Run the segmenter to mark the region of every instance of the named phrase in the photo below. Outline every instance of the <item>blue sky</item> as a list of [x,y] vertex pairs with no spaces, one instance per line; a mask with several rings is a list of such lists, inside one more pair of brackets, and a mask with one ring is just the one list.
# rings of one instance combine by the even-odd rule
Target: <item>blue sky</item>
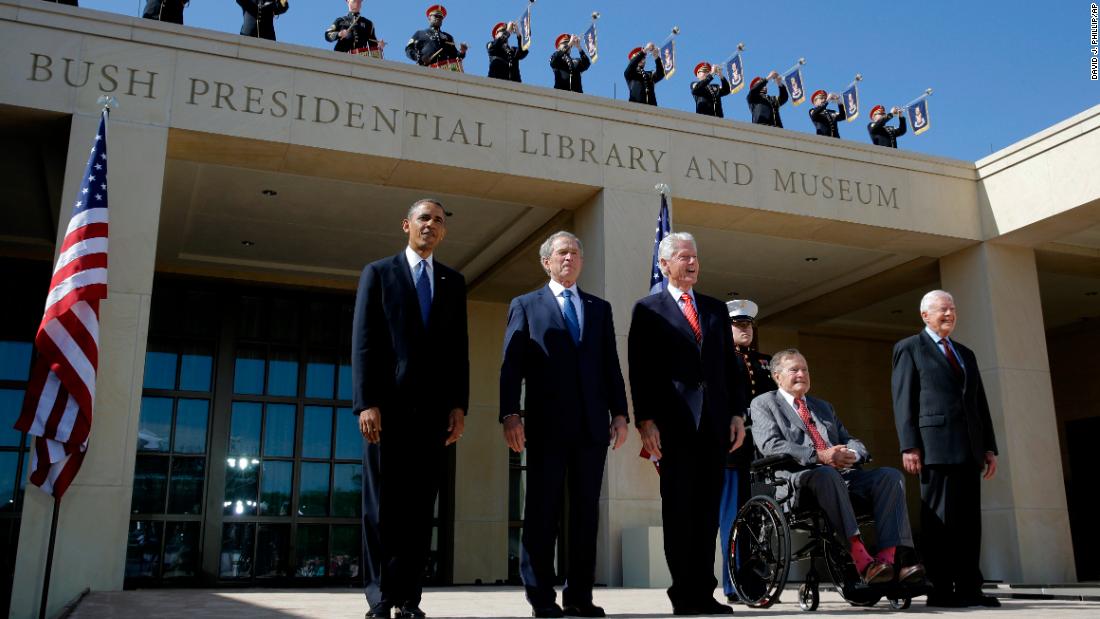
[[[628,50],[649,41],[662,43],[674,24],[682,29],[677,41],[680,72],[656,88],[660,106],[694,111],[688,69],[700,61],[722,62],[742,41],[747,75],[785,70],[805,56],[804,79],[808,90],[842,91],[857,72],[862,74],[861,97],[865,111],[873,104],[904,105],[930,86],[936,91],[930,99],[931,129],[919,136],[901,137],[901,149],[973,161],[1100,103],[1100,83],[1089,80],[1089,2],[1080,0],[975,2],[934,0],[908,3],[678,0],[659,2],[652,0],[539,0],[535,7],[532,53],[521,65],[525,83],[550,87],[553,80],[547,63],[555,36],[563,32],[580,33],[589,25],[591,11],[600,11],[600,59],[583,77],[587,94],[625,98],[623,75]],[[443,28],[471,46],[466,72],[485,75],[488,64],[484,46],[494,23],[518,18],[528,0],[454,0],[445,3],[449,13]],[[324,48],[323,31],[334,18],[347,12],[343,0],[290,0],[290,9],[275,25],[280,42]],[[379,36],[389,43],[387,58],[407,63],[402,51],[410,33],[425,26],[424,10],[431,2],[364,1],[363,13],[375,22]],[[232,0],[193,0],[185,13],[186,25],[238,33],[241,12]],[[138,15],[145,0],[79,0],[82,7]],[[788,130],[813,133],[805,104],[780,110]],[[744,90],[725,99],[726,118],[749,120]],[[841,125],[841,137],[867,143],[866,116]]]

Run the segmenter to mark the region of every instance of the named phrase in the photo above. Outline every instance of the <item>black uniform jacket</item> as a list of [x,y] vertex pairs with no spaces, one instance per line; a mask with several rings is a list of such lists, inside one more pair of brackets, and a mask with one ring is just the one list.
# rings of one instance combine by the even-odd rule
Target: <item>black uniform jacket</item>
[[142,16],[144,18],[179,24],[183,25],[183,16],[184,6],[187,5],[189,0],[147,0]]
[[276,40],[274,25],[274,16],[283,14],[289,9],[289,2],[284,3],[277,0],[237,0],[237,4],[242,8],[243,18],[240,34],[245,36],[256,37],[272,40]]
[[[732,369],[733,377],[730,381],[734,388],[741,388],[743,396],[742,400],[749,405],[755,397],[778,388],[771,376],[769,368],[771,356],[757,351],[735,346],[737,362]],[[742,447],[727,456],[727,468],[747,468],[755,457],[755,450],[750,427]],[[747,425],[751,424],[750,417],[746,412],[745,419]]]
[[750,88],[747,99],[751,114],[753,123],[774,126],[779,128],[783,127],[780,115],[779,108],[788,101],[788,92],[785,85],[780,84],[778,97],[764,94],[767,87],[767,80],[763,80],[754,88]]
[[720,85],[713,85],[713,76],[708,75],[705,79],[691,83],[691,90],[695,100],[697,113],[713,116],[720,118],[724,117],[721,98],[730,94],[731,86],[724,76],[720,78]]
[[[377,45],[378,41],[373,23],[368,19],[356,13],[350,13],[335,19],[332,25],[327,28],[324,35],[326,40],[335,43],[334,51],[343,52]],[[350,34],[347,38],[339,39],[339,33],[343,30],[350,30]]]
[[809,114],[810,118],[814,125],[818,135],[839,138],[838,123],[847,118],[844,106],[839,106],[837,113],[829,110],[827,104],[809,108]]
[[465,57],[465,53],[460,53],[451,34],[434,28],[429,28],[415,32],[406,46],[405,51],[409,59],[423,66],[427,66],[446,60],[461,59]]
[[575,59],[570,55],[569,51],[563,52],[559,50],[553,53],[550,58],[550,65],[554,73],[554,89],[567,90],[579,93],[583,93],[581,73],[587,70],[591,64],[590,60],[585,51],[580,50],[580,57]]
[[519,38],[519,45],[513,46],[508,43],[508,37],[499,37],[488,43],[487,48],[489,59],[489,77],[518,82],[522,81],[520,73],[519,61],[527,57],[529,51],[522,48],[522,37]]
[[872,142],[877,145],[893,148],[897,148],[897,138],[905,134],[907,129],[906,119],[904,115],[898,117],[899,123],[898,127],[887,126],[886,122],[893,118],[893,114],[887,114],[878,121],[873,121],[868,124],[868,129]]
[[655,95],[654,85],[665,77],[663,63],[660,57],[656,57],[656,67],[654,71],[645,71],[644,66],[647,54],[642,52],[630,60],[624,72],[629,91],[629,101],[636,102],[657,106],[657,101]]

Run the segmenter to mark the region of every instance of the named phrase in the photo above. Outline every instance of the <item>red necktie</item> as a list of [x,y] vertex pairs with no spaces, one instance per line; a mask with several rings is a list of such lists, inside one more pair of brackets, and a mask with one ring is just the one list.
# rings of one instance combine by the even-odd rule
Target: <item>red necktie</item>
[[809,433],[815,449],[819,451],[824,450],[828,448],[827,444],[821,436],[815,424],[812,419],[809,411],[804,399],[796,397],[794,401],[796,405],[798,413]]
[[943,346],[945,355],[949,363],[958,377],[962,378],[964,371],[955,354],[947,338],[942,338],[939,343]]
[[702,334],[700,325],[698,315],[691,298],[689,294],[683,293],[680,298],[683,303],[682,310],[693,331],[697,343],[701,343],[702,339]]

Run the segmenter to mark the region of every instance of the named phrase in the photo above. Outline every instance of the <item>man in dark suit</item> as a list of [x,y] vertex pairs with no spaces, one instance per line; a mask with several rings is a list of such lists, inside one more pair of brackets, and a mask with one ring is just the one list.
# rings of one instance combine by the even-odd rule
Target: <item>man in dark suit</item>
[[[599,499],[609,440],[617,450],[625,441],[628,433],[626,393],[616,348],[611,306],[606,301],[582,291],[575,285],[583,266],[583,247],[575,235],[562,231],[552,235],[540,246],[541,263],[551,279],[546,286],[511,300],[500,378],[500,417],[507,446],[518,453],[527,448],[527,487],[521,557],[521,576],[535,617],[563,617],[563,610],[556,604],[554,563],[559,514],[562,508],[563,486],[568,486],[568,519],[567,580],[563,592],[564,616],[605,617],[603,609],[593,604]],[[525,380],[526,393],[522,408],[519,400]]]
[[[789,100],[788,91],[777,71],[771,71],[766,78],[754,77],[750,84],[749,91],[746,98],[749,106],[753,123],[783,128],[779,108]],[[768,80],[773,80],[777,85],[779,96],[771,96],[767,94],[768,86]]]
[[636,302],[628,337],[629,374],[636,422],[646,451],[659,460],[665,554],[672,580],[668,593],[675,615],[732,614],[732,608],[715,600],[714,558],[725,455],[740,447],[745,435],[743,416],[745,408],[740,391],[730,384],[735,355],[724,302],[692,291],[698,279],[699,264],[695,240],[689,233],[672,233],[660,242],[658,254],[660,268],[668,280],[668,287]]
[[368,264],[362,272],[355,302],[352,342],[353,408],[364,436],[363,505],[363,555],[365,591],[370,607],[367,617],[390,617],[391,609],[398,608],[397,617],[424,617],[419,605],[430,543],[434,505],[444,466],[445,447],[457,441],[463,433],[469,390],[469,368],[465,280],[461,274],[434,260],[433,251],[445,236],[445,210],[436,199],[423,199],[413,204],[402,224],[409,243],[402,253]]
[[[870,453],[861,441],[850,435],[828,402],[807,395],[811,384],[807,361],[797,349],[788,349],[775,354],[770,365],[772,376],[779,388],[754,398],[750,406],[755,444],[764,456],[787,455],[801,466],[795,471],[779,470],[777,475],[791,479],[796,504],[811,496],[824,513],[839,541],[847,542],[852,561],[865,584],[887,583],[894,579],[896,551],[899,546],[912,548],[913,542],[905,501],[904,477],[899,470],[885,467],[865,471],[858,466],[870,460]],[[864,544],[850,496],[861,497],[872,505],[877,531],[878,552],[873,558]],[[919,564],[896,567],[897,579],[902,582],[921,581],[924,576],[924,568]],[[787,489],[781,488],[778,496],[784,496]]]
[[983,577],[980,570],[981,517],[980,478],[992,479],[997,469],[997,451],[988,403],[974,352],[949,337],[956,325],[957,316],[953,297],[943,290],[933,290],[923,297],[920,308],[925,330],[898,342],[893,349],[892,389],[895,419],[905,471],[921,477],[921,502],[922,548],[933,590],[927,599],[928,606],[1000,606],[997,598],[982,594]]
[[[555,41],[555,50],[550,59],[550,65],[554,73],[554,89],[583,93],[582,78],[581,74],[589,68],[591,64],[589,57],[582,46],[578,37],[568,34],[560,34]],[[572,58],[570,48],[576,48],[579,54],[579,58]]]
[[[661,81],[665,75],[664,63],[654,43],[650,42],[646,46],[633,49],[628,55],[629,61],[624,73],[624,77],[627,83],[629,101],[656,106],[655,84]],[[652,55],[655,62],[655,69],[651,71],[645,69],[647,55]]]

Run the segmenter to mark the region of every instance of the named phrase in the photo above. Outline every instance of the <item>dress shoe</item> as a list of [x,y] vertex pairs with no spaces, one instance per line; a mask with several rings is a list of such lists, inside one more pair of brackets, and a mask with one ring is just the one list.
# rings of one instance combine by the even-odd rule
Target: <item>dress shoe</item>
[[565,616],[562,608],[555,603],[547,606],[534,607],[532,611],[532,616],[538,618],[561,618]]
[[419,607],[418,605],[412,604],[408,605],[403,605],[396,614],[396,619],[423,619],[427,616]]
[[864,570],[861,576],[864,583],[868,585],[882,583],[892,581],[894,574],[893,567],[889,564],[878,561],[872,561]]
[[900,583],[914,583],[922,581],[925,577],[925,570],[922,564],[918,563],[910,566],[901,567],[897,571],[897,578]]
[[581,605],[566,605],[563,610],[564,615],[570,617],[607,617],[604,609],[589,602],[589,603]]
[[390,605],[379,603],[370,608],[365,615],[365,619],[376,619],[380,618],[389,619],[391,618],[391,611],[392,607]]
[[731,604],[735,604],[740,603],[740,599],[736,593],[726,594],[726,599],[727,603]]
[[1000,607],[1001,604],[997,597],[980,593],[960,597],[960,606],[973,607]]
[[700,609],[704,615],[732,615],[734,612],[730,606],[721,603],[711,598],[709,598],[700,605]]
[[956,608],[965,607],[965,604],[961,604],[953,593],[941,592],[937,592],[933,591],[927,595],[925,603],[927,607],[946,608]]

